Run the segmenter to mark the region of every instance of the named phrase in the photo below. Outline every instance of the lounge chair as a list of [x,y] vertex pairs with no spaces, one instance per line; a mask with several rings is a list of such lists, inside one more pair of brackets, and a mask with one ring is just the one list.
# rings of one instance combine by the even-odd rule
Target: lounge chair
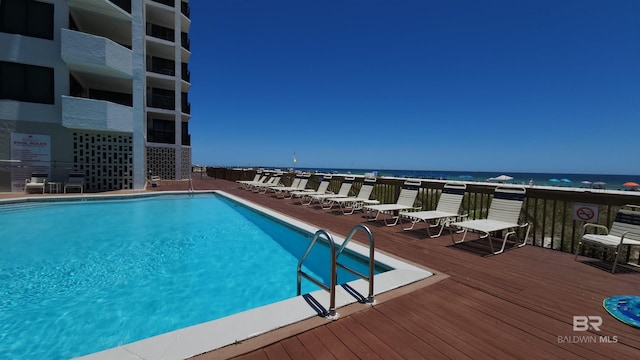
[[45,187],[47,183],[48,179],[48,174],[44,173],[32,173],[31,179],[25,179],[25,192],[28,193],[32,190],[36,190],[41,191],[43,195],[45,192]]
[[245,187],[246,184],[251,183],[255,183],[260,181],[261,177],[261,173],[256,173],[256,174],[253,179],[254,180],[237,180],[236,182],[240,184],[242,186],[240,187]]
[[364,211],[370,213],[375,212],[375,216],[369,215],[368,221],[378,221],[380,216],[382,216],[386,226],[393,226],[397,224],[400,216],[397,214],[403,210],[415,209],[414,205],[422,182],[418,181],[407,180],[403,185],[397,200],[395,204],[390,204],[368,205],[364,207]]
[[310,175],[301,175],[296,177],[290,186],[280,187],[273,189],[277,198],[284,199],[292,199],[292,193],[296,191],[302,191],[306,189],[307,185]]
[[[399,212],[401,224],[404,218],[410,221],[410,227],[403,228],[403,230],[413,230],[416,224],[421,222],[425,223],[428,236],[432,238],[441,236],[443,230],[446,225],[467,216],[459,214],[460,209],[466,188],[466,184],[452,184],[446,183],[441,193],[435,210],[410,212],[401,211]],[[430,234],[430,228],[440,226],[440,231],[435,235]]]
[[334,198],[344,198],[348,197],[350,190],[355,179],[354,175],[349,177],[345,177],[339,189],[338,193],[334,193],[322,194],[311,195],[310,198],[311,202],[316,201],[322,206],[322,203],[327,199]]
[[82,193],[83,193],[84,188],[85,174],[83,173],[77,172],[73,172],[69,174],[69,177],[65,183],[64,188],[64,193],[67,193],[68,188],[69,189],[79,189],[81,194]]
[[324,175],[318,186],[316,190],[309,189],[300,191],[294,191],[289,194],[293,197],[297,197],[302,205],[307,205],[311,204],[310,196],[316,195],[327,194],[328,192],[328,187],[332,179],[332,175]]
[[[464,242],[467,234],[469,230],[481,233],[478,239],[488,238],[491,252],[496,255],[504,251],[507,239],[512,235],[517,236],[517,230],[521,228],[526,228],[526,233],[521,243],[516,242],[518,248],[526,245],[529,233],[530,227],[529,223],[519,224],[519,220],[520,214],[526,193],[526,189],[521,187],[511,188],[498,187],[494,191],[494,195],[490,205],[486,219],[477,219],[451,223],[450,232],[452,241],[454,245]],[[504,235],[501,249],[495,252],[490,234],[498,231],[503,231]],[[462,228],[464,232],[462,239],[456,242],[452,230],[456,227]]]
[[250,190],[251,190],[253,185],[265,183],[269,177],[268,175],[262,175],[260,176],[256,175],[258,176],[258,180],[253,179],[255,180],[245,181],[238,181],[243,189]]
[[379,201],[372,199],[370,199],[373,188],[376,182],[376,178],[364,178],[363,182],[359,191],[355,197],[332,197],[325,200],[322,206],[323,210],[330,210],[334,205],[338,205],[341,211],[345,215],[349,215],[358,210],[362,210],[365,205],[374,205],[379,203]]
[[[626,205],[617,212],[613,223],[610,229],[603,225],[588,223],[583,226],[583,235],[576,248],[574,260],[577,260],[580,250],[583,245],[599,246],[615,250],[615,257],[611,272],[613,274],[619,261],[620,256],[623,252],[623,247],[640,246],[640,206]],[[602,235],[596,232],[601,229]]]
[[257,183],[250,185],[250,190],[254,192],[261,193],[266,193],[266,191],[271,187],[280,185],[281,175],[277,174],[272,175],[269,179],[262,183]]

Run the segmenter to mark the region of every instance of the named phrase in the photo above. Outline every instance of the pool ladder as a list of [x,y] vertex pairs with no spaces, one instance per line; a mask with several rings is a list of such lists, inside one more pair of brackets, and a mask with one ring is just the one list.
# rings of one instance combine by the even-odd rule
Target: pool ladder
[[[352,228],[340,247],[336,249],[336,245],[330,233],[322,229],[317,231],[314,235],[304,254],[299,260],[297,268],[297,296],[301,295],[301,285],[302,277],[304,277],[330,293],[330,303],[328,311],[325,313],[325,317],[332,319],[338,318],[335,302],[335,290],[337,283],[337,268],[338,266],[367,281],[369,285],[368,295],[362,302],[368,304],[373,304],[375,300],[373,295],[374,287],[374,255],[375,249],[373,236],[370,230],[361,223]],[[358,230],[362,230],[367,234],[369,241],[369,272],[368,276],[361,273],[339,262],[338,259],[346,246]],[[325,285],[323,282],[306,273],[302,270],[302,266],[317,241],[322,236],[326,239],[330,249],[331,275],[330,286]]]

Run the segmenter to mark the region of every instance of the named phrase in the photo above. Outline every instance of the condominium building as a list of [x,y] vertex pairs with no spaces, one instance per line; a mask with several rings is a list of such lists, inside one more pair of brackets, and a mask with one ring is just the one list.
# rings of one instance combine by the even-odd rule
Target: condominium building
[[189,179],[191,168],[191,153],[189,128],[190,110],[188,95],[190,84],[189,3],[184,0],[0,0],[0,138],[0,191],[23,191],[25,181],[34,171],[49,174],[49,181],[63,182],[72,171],[85,173],[86,191],[102,191],[143,188],[149,176],[158,176],[164,179]]

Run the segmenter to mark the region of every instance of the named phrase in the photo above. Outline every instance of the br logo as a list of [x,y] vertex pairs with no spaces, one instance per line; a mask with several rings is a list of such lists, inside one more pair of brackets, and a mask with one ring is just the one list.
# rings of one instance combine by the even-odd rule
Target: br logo
[[595,331],[600,331],[600,326],[602,325],[603,321],[601,316],[573,316],[573,331],[587,331],[591,329]]

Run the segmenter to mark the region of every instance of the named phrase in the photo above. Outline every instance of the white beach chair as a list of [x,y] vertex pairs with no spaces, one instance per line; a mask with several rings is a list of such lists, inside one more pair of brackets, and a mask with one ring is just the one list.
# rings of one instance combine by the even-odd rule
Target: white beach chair
[[[574,260],[577,260],[582,245],[599,246],[615,250],[615,257],[611,272],[614,273],[624,247],[640,246],[640,206],[626,205],[616,213],[616,216],[610,229],[603,225],[588,223],[583,226],[583,235],[576,248]],[[603,233],[600,234],[591,232],[599,230]]]
[[[425,223],[428,236],[432,238],[441,236],[444,227],[450,223],[468,216],[459,214],[460,209],[466,188],[466,184],[456,184],[446,183],[441,193],[435,210],[410,212],[402,211],[399,213],[401,224],[404,218],[410,220],[410,227],[403,228],[403,230],[413,230],[416,224],[421,222]],[[430,228],[440,226],[439,232],[435,235],[431,235]]]
[[345,215],[349,215],[358,210],[362,210],[365,205],[374,205],[380,202],[370,198],[372,193],[373,188],[376,182],[376,178],[364,178],[360,189],[358,193],[355,197],[332,197],[325,199],[321,209],[328,210],[332,209],[334,205],[338,205],[341,212]]
[[251,185],[251,189],[253,192],[260,193],[265,193],[268,189],[268,188],[276,186],[280,183],[281,175],[279,174],[275,174],[268,179],[268,180],[263,183],[260,183]]
[[80,172],[73,172],[71,173],[70,173],[67,181],[65,182],[64,187],[64,194],[65,192],[66,194],[69,189],[79,189],[81,194],[82,192],[83,194],[85,178],[85,174]]
[[43,195],[45,192],[45,187],[48,181],[48,174],[44,173],[32,173],[31,179],[25,179],[25,192],[28,193],[33,190],[41,191]]
[[349,177],[345,177],[341,184],[340,188],[338,193],[317,194],[310,195],[308,200],[310,204],[316,201],[321,205],[326,199],[333,198],[338,198],[347,197],[351,189],[353,182],[355,179],[354,175]]
[[[488,238],[490,247],[492,253],[497,255],[503,252],[505,248],[506,242],[509,236],[513,235],[517,237],[517,230],[521,228],[526,228],[526,233],[522,242],[516,244],[519,247],[526,245],[530,228],[529,223],[519,224],[519,220],[520,214],[526,193],[526,189],[522,187],[508,188],[497,187],[494,191],[494,195],[486,219],[477,219],[451,223],[450,226],[462,228],[464,232],[462,239],[455,242],[453,231],[450,227],[451,238],[454,245],[465,241],[467,234],[469,230],[480,233],[479,239]],[[504,231],[503,242],[500,250],[494,251],[493,243],[490,234],[497,231]]]
[[[398,215],[399,211],[411,209],[417,209],[414,206],[420,187],[421,183],[420,181],[407,180],[403,185],[397,200],[395,204],[388,204],[368,205],[364,206],[364,211],[370,213],[375,212],[375,216],[369,215],[368,221],[377,221],[382,216],[386,226],[393,226],[397,224],[400,216]],[[394,220],[391,223],[390,220]]]
[[333,175],[324,175],[318,186],[317,190],[306,190],[290,192],[292,197],[297,197],[302,205],[310,205],[311,203],[310,196],[316,195],[327,194],[328,192],[328,187],[330,184]]
[[292,192],[298,191],[302,191],[306,189],[307,185],[310,175],[306,175],[301,175],[296,177],[290,186],[280,187],[271,189],[275,192],[276,197],[282,199],[292,199]]

